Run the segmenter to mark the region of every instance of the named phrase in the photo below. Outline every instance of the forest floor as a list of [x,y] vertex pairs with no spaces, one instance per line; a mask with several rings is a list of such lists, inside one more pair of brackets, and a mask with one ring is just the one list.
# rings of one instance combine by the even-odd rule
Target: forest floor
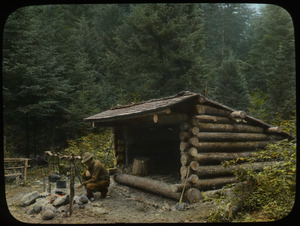
[[[18,186],[13,183],[6,183],[6,199],[9,210],[12,216],[19,221],[29,223],[37,223],[58,224],[97,223],[169,223],[174,222],[178,223],[187,222],[206,222],[212,210],[216,208],[215,202],[200,202],[192,204],[188,204],[186,208],[180,211],[175,208],[177,201],[166,198],[145,192],[126,186],[116,183],[111,176],[111,182],[106,199],[100,199],[100,192],[95,192],[95,200],[86,204],[84,209],[78,208],[74,209],[72,216],[68,217],[66,212],[60,212],[51,220],[43,220],[41,214],[27,214],[28,207],[21,207],[17,204],[23,196],[33,191],[43,192],[43,185],[42,180],[37,178],[36,174],[28,177],[29,182],[24,186]],[[86,193],[84,188],[75,188],[75,195],[79,196]]]

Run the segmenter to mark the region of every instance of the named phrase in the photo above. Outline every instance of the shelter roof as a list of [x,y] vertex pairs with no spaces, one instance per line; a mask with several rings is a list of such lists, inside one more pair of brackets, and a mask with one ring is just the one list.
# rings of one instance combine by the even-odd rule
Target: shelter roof
[[200,94],[189,92],[182,92],[173,96],[172,96],[140,102],[127,105],[119,105],[112,108],[108,110],[91,116],[84,119],[85,120],[101,121],[114,120],[124,119],[133,117],[150,113],[154,113],[165,110],[175,105],[183,102],[189,99],[197,97],[202,94]]
[[[207,104],[230,112],[237,111],[229,107],[221,104],[201,95],[200,93],[195,93],[187,91],[183,91],[175,95],[167,97],[140,102],[136,103],[132,103],[127,105],[118,105],[110,109],[94,115],[88,117],[83,120],[85,120],[99,123],[103,125],[110,126],[117,122],[124,121],[140,117],[146,116],[151,114],[162,113],[173,107],[186,104],[190,100],[195,100],[194,104],[195,103],[199,103],[199,99],[201,98],[205,99],[205,104]],[[260,120],[249,115],[246,115],[245,119],[248,123],[262,127],[265,129],[267,129],[273,126],[266,123]],[[279,133],[288,139],[294,138],[288,134],[284,132]]]

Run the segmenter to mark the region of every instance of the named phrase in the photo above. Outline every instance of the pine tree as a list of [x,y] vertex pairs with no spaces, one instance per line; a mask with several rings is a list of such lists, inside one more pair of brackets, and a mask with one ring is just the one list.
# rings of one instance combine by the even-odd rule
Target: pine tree
[[197,5],[187,4],[147,4],[132,6],[132,12],[127,18],[123,25],[118,28],[115,39],[115,51],[109,51],[107,56],[106,65],[110,65],[112,78],[118,82],[118,89],[127,90],[129,96],[138,95],[141,99],[157,97],[164,95],[173,94],[181,90],[196,90],[195,85],[201,76],[200,71],[202,46],[202,12]]
[[222,65],[218,71],[217,78],[216,91],[215,95],[217,100],[218,101],[226,105],[239,110],[246,110],[249,104],[249,96],[247,88],[247,84],[243,74],[241,74],[237,61],[232,57],[222,63]]

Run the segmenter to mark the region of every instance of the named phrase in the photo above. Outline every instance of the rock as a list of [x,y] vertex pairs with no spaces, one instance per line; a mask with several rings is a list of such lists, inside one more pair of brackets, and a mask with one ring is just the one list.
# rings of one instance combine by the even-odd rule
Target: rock
[[[59,212],[69,212],[69,205],[63,205],[65,206],[61,206],[56,210]],[[74,209],[74,206],[73,207]]]
[[64,195],[66,196],[59,196],[53,201],[52,205],[56,207],[57,207],[68,204],[69,202],[69,195]]
[[38,213],[42,210],[42,206],[38,204],[36,204],[35,206],[34,204],[33,211],[33,212],[37,214]]
[[26,195],[22,198],[20,202],[20,206],[28,206],[34,203],[35,203],[36,199],[40,197],[40,193],[36,191],[34,191]]
[[92,213],[93,212],[96,214],[107,214],[109,211],[106,209],[102,207],[95,207],[92,209]]
[[56,212],[56,208],[50,204],[47,204],[43,206],[43,210],[45,211],[50,210],[54,212]]
[[55,212],[51,210],[46,210],[42,215],[42,219],[45,220],[50,220],[54,218],[55,216]]
[[89,200],[87,196],[83,194],[79,199],[79,201],[83,204],[89,203],[88,202]]
[[42,205],[41,205],[37,203],[31,206],[30,207],[28,211],[26,212],[31,215],[36,214],[38,214],[42,209]]

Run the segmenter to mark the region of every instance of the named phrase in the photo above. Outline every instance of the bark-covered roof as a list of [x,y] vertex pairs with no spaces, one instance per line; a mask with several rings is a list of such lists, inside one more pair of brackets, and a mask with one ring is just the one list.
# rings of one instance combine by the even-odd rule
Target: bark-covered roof
[[[226,110],[230,112],[237,111],[229,107],[221,104],[201,95],[200,93],[196,93],[185,91],[172,96],[156,99],[125,105],[118,105],[108,110],[88,117],[83,120],[85,120],[102,124],[109,125],[113,125],[114,122],[117,122],[129,120],[144,116],[158,113],[162,113],[176,106],[184,106],[181,108],[185,109],[186,105],[191,104],[189,100],[193,100],[192,104],[193,103],[199,103],[199,99],[203,98],[205,100],[205,104],[207,104],[220,109]],[[266,123],[261,120],[248,115],[243,119],[250,124],[255,125],[262,127],[267,130],[269,128],[273,126]],[[293,138],[288,134],[284,132],[278,132],[283,136],[287,138]]]
[[191,98],[194,98],[202,94],[187,92],[182,92],[173,96],[158,99],[154,99],[147,101],[134,103],[127,105],[120,105],[112,108],[106,111],[93,115],[89,117],[85,118],[85,120],[99,121],[116,120],[130,118],[145,114],[159,112],[167,109],[175,105],[183,102]]

